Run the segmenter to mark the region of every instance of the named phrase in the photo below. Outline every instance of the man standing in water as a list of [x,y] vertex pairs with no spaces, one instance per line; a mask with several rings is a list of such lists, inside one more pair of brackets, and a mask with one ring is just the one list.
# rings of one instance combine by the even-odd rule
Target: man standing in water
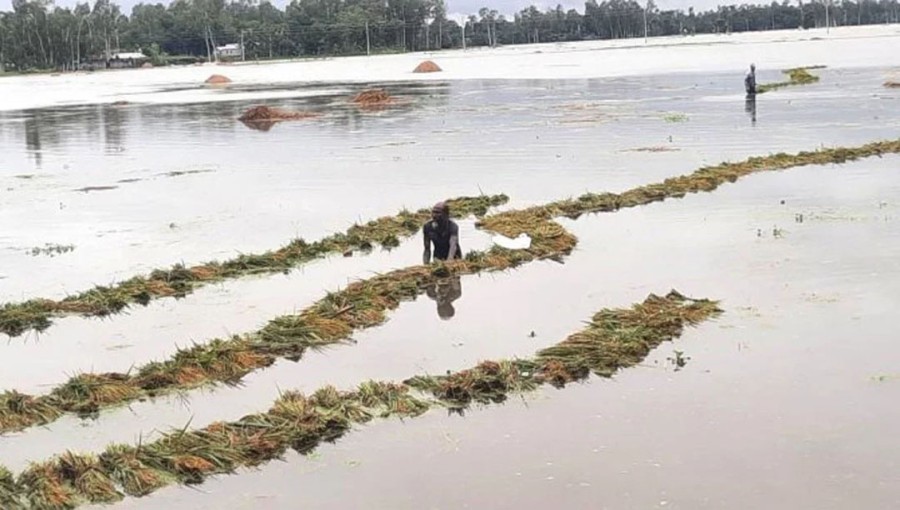
[[439,202],[432,208],[432,219],[423,226],[423,237],[424,243],[423,264],[430,264],[432,257],[432,243],[434,247],[434,260],[450,260],[463,258],[458,241],[459,229],[456,223],[450,219],[450,211],[447,202]]
[[755,96],[756,94],[755,64],[751,64],[750,68],[750,72],[746,75],[745,80],[745,88],[747,96]]

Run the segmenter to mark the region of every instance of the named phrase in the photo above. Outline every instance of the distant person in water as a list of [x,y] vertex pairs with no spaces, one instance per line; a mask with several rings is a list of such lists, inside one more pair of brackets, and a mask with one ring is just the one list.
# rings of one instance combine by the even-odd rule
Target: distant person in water
[[432,261],[432,252],[435,260],[461,259],[462,254],[458,239],[459,233],[458,225],[450,219],[450,211],[447,202],[440,202],[432,208],[432,219],[423,226],[423,236],[424,244],[423,263],[428,264]]
[[755,73],[755,64],[750,64],[750,72],[746,75],[745,80],[745,88],[747,96],[755,96],[757,87]]

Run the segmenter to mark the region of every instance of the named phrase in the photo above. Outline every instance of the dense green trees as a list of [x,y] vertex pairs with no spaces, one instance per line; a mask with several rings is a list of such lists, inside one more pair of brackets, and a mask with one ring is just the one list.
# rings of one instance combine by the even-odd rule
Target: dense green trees
[[82,3],[73,8],[59,8],[49,0],[12,0],[12,11],[0,12],[0,68],[19,70],[38,69],[70,69],[89,59],[103,60],[116,51],[141,51],[158,63],[166,62],[166,55],[192,56],[197,59],[215,59],[215,46],[244,41],[246,59],[420,50],[463,46],[463,32],[468,46],[637,37],[667,35],[729,32],[900,22],[900,0],[827,0],[774,3],[767,5],[734,5],[703,12],[658,9],[653,0],[642,4],[632,0],[587,0],[583,14],[560,7],[543,12],[532,6],[508,18],[487,7],[463,20],[448,20],[444,0],[294,0],[282,10],[264,0],[175,0],[170,4],[138,4],[127,17],[112,0],[96,0],[93,5]]

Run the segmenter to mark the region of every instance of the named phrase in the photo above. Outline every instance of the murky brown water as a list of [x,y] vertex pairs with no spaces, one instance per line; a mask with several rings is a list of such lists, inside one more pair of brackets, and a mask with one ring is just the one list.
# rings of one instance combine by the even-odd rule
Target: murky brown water
[[[221,477],[195,489],[173,488],[115,508],[381,508],[737,508],[892,508],[900,504],[899,445],[891,434],[900,424],[900,374],[893,313],[900,303],[900,158],[893,156],[841,166],[806,168],[749,177],[712,193],[565,223],[581,242],[566,264],[537,263],[509,273],[463,279],[453,319],[441,320],[427,297],[400,307],[385,326],[356,334],[356,341],[254,374],[243,387],[198,393],[105,413],[96,423],[64,418],[49,427],[0,438],[0,463],[15,468],[65,449],[91,450],[190,422],[192,427],[265,409],[284,388],[310,390],[329,383],[344,388],[370,378],[393,380],[468,367],[482,359],[525,356],[568,335],[600,307],[621,307],[672,287],[694,296],[721,299],[727,314],[658,349],[646,362],[615,377],[471,412],[464,418],[432,414],[404,422],[379,422],[355,431],[310,457],[295,457],[239,476]],[[441,84],[400,115],[353,116],[336,113],[321,125],[292,122],[260,134],[228,121],[240,105],[196,105],[195,129],[171,126],[159,112],[125,108],[119,153],[90,135],[42,152],[39,169],[34,150],[11,151],[15,173],[34,171],[33,179],[4,178],[4,246],[26,246],[77,239],[75,251],[47,259],[4,250],[0,296],[60,294],[185,257],[190,261],[270,248],[297,234],[313,238],[362,218],[429,203],[442,195],[506,191],[517,205],[591,191],[622,189],[693,170],[701,164],[773,152],[862,143],[900,133],[900,102],[871,85],[878,73],[830,71],[824,84],[758,99],[755,127],[724,77],[682,76],[612,81]],[[11,339],[0,362],[3,387],[37,391],[77,370],[126,370],[129,363],[167,356],[176,344],[256,328],[267,318],[303,307],[349,278],[416,262],[419,242],[411,241],[392,253],[314,263],[301,272],[216,285],[178,302],[166,300],[108,321],[65,319],[40,338]],[[145,179],[111,190],[74,193],[72,189],[114,183],[125,175]],[[15,137],[17,120],[0,121],[0,146]],[[691,359],[678,373],[667,360],[677,348]],[[672,152],[627,152],[622,150],[659,145],[680,149]],[[466,226],[466,246],[480,246],[487,240]],[[187,169],[216,169],[208,174],[158,175]],[[687,122],[667,122],[666,112],[686,113]],[[132,230],[97,236],[118,223]],[[190,227],[169,229],[168,220]]]

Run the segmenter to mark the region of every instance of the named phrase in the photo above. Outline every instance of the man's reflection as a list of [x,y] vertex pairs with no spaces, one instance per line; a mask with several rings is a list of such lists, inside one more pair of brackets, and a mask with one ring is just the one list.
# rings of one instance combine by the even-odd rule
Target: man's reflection
[[751,94],[746,96],[745,103],[745,112],[749,114],[751,118],[751,124],[755,126],[757,119],[756,98],[755,94]]
[[455,310],[453,306],[453,302],[460,298],[462,293],[461,286],[461,281],[459,276],[455,276],[448,278],[439,280],[425,290],[428,297],[436,301],[438,316],[443,320],[450,320],[455,314]]

